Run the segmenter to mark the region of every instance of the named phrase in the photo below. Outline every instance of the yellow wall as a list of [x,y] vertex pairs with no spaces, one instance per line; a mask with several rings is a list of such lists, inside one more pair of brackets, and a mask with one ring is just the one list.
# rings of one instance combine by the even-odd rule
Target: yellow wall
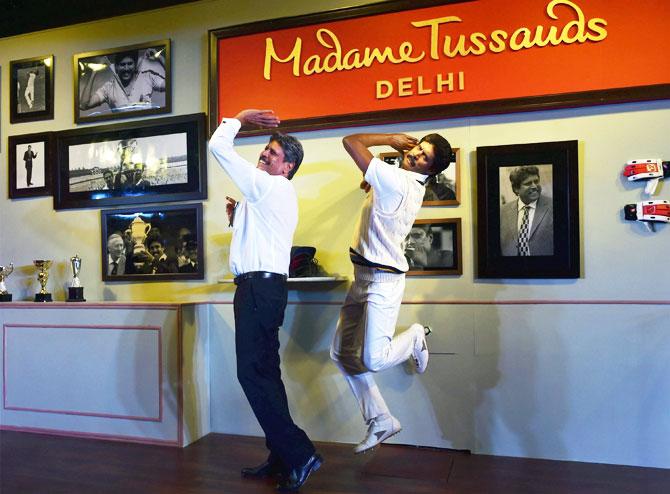
[[[619,174],[626,159],[670,156],[666,137],[670,134],[670,105],[667,101],[568,110],[366,127],[362,130],[410,132],[418,136],[436,130],[444,133],[461,151],[462,204],[458,207],[424,208],[420,217],[460,217],[463,221],[463,276],[409,280],[405,299],[550,299],[639,298],[660,269],[667,272],[666,265],[651,261],[667,245],[669,232],[664,229],[652,235],[639,226],[622,222],[620,211],[624,203],[642,200],[641,186],[624,184]],[[101,283],[100,211],[93,209],[54,212],[51,197],[8,201],[7,196],[7,136],[74,128],[72,54],[167,38],[172,39],[173,115],[207,111],[207,29],[349,6],[344,0],[290,1],[285,2],[210,0],[134,15],[120,17],[4,39],[0,39],[0,65],[2,69],[2,172],[0,202],[0,263],[14,262],[17,269],[8,282],[16,300],[30,300],[37,288],[32,258],[54,258],[49,285],[56,299],[63,301],[70,276],[69,258],[77,252],[83,259],[82,279],[88,300],[198,300],[231,297],[232,287],[219,285],[216,280],[229,275],[227,258],[230,233],[224,211],[225,195],[236,195],[235,188],[210,156],[208,166],[209,198],[205,203],[206,277],[204,281],[172,283]],[[474,279],[475,249],[474,201],[476,146],[579,139],[583,279],[567,281],[483,281]],[[305,145],[306,159],[294,182],[299,193],[301,217],[294,244],[316,245],[320,262],[330,273],[352,274],[346,253],[363,196],[357,187],[360,176],[339,143],[350,128],[297,134]],[[9,125],[9,61],[49,53],[55,56],[55,120]],[[253,162],[266,138],[240,139],[240,153]],[[303,299],[313,297],[342,299],[341,287],[332,292],[296,294]],[[669,293],[670,276],[655,280],[660,293]],[[630,251],[638,251],[647,262],[630,261]],[[659,194],[667,197],[667,186]]]

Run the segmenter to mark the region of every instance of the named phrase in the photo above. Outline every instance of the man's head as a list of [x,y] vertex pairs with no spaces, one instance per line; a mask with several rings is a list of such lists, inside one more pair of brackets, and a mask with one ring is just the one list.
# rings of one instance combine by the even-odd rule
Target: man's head
[[510,174],[510,180],[513,192],[521,199],[524,204],[529,204],[538,200],[541,194],[542,188],[540,184],[539,169],[535,166],[531,165],[515,168]]
[[30,151],[32,149],[30,144],[29,146],[28,144],[28,151]]
[[120,234],[113,233],[108,238],[108,252],[113,260],[117,261],[123,253],[124,249],[124,241]]
[[198,256],[198,245],[196,236],[191,234],[183,236],[182,243],[182,254],[192,262],[197,262]]
[[433,237],[432,229],[430,224],[414,224],[406,240],[406,251],[415,251],[419,252],[424,251],[430,251],[432,247]]
[[108,188],[108,189],[112,189],[114,185],[114,179],[113,174],[111,170],[107,170],[103,171],[103,178]]
[[280,133],[274,133],[265,148],[260,154],[257,167],[271,175],[280,175],[290,179],[295,175],[303,159],[304,153],[301,143],[295,137]]
[[138,55],[137,51],[130,51],[119,53],[115,56],[115,62],[116,72],[122,84],[126,86],[131,82],[135,74],[137,66]]
[[439,134],[433,133],[423,137],[415,147],[405,153],[401,164],[401,168],[426,175],[437,175],[446,169],[453,159],[453,154],[452,149],[448,141]]
[[153,257],[160,258],[164,254],[165,246],[165,241],[159,235],[154,235],[149,238],[147,242],[149,251]]

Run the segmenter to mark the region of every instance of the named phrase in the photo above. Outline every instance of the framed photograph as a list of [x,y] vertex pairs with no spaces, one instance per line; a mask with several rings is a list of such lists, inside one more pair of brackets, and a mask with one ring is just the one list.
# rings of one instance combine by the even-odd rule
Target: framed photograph
[[578,141],[563,141],[526,144],[481,147],[477,148],[477,261],[479,278],[578,278],[580,274],[579,207],[578,192]]
[[462,263],[461,218],[451,218],[449,219],[423,219],[415,221],[410,232],[405,241],[404,250],[409,266],[408,276],[445,275],[462,275]]
[[54,119],[54,113],[53,105],[54,99],[54,58],[52,54],[43,56],[20,60],[10,62],[10,123],[16,123],[32,121]]
[[131,209],[101,210],[102,281],[156,281],[204,279],[204,272],[202,204],[167,205],[156,207],[139,207]]
[[[453,148],[455,159],[450,164],[447,169],[434,177],[431,177],[426,184],[426,191],[422,206],[451,206],[460,204],[460,152],[459,148]],[[393,166],[400,166],[401,160],[400,152],[394,151],[392,152],[380,153],[379,159]]]
[[63,209],[140,204],[202,199],[207,197],[206,167],[205,114],[195,114],[182,116],[79,129],[56,133],[56,167],[54,193],[54,209]]
[[171,106],[170,39],[110,49],[83,53],[74,55],[74,108],[75,122],[79,123],[164,113],[170,113]]
[[53,133],[41,133],[8,137],[8,171],[9,199],[15,199],[20,198],[51,195],[53,150],[54,144]]

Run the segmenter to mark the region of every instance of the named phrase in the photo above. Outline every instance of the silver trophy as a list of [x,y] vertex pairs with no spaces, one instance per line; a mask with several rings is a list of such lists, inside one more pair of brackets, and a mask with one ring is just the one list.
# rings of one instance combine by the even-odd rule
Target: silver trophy
[[81,282],[79,278],[79,273],[81,269],[81,265],[82,259],[76,253],[75,256],[71,257],[70,260],[73,274],[73,278],[71,282],[71,285],[68,289],[68,302],[81,302],[85,301],[83,293],[84,288],[82,287]]
[[10,302],[12,299],[12,294],[8,292],[6,287],[5,280],[13,271],[13,263],[10,263],[9,266],[4,266],[0,265],[0,302]]

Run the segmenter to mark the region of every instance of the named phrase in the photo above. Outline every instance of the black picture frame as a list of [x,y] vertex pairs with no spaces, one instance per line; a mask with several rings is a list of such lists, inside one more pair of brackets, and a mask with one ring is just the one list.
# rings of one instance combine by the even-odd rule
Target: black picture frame
[[54,119],[54,55],[46,55],[26,59],[10,61],[10,123],[16,123]]
[[8,198],[14,199],[52,195],[52,166],[54,151],[54,137],[52,132],[28,134],[8,137]]
[[[477,147],[477,278],[578,278],[580,273],[579,185],[578,140],[568,141]],[[528,179],[527,185],[517,186],[517,191],[534,205],[529,211],[534,211],[528,234],[529,255],[519,255],[519,224],[523,223],[523,217],[518,216],[525,201],[518,200],[511,182],[512,171],[524,169],[515,177]],[[541,189],[538,193],[537,185],[529,185],[535,180],[539,181]]]
[[[422,206],[460,206],[461,198],[460,148],[452,148],[456,159],[450,163],[448,168],[436,176],[429,179],[426,184],[426,190]],[[393,166],[400,166],[401,155],[398,151],[379,153],[379,159]]]
[[[102,281],[108,282],[123,281],[161,281],[200,280],[204,278],[205,266],[204,252],[203,209],[201,202],[193,204],[167,205],[148,207],[140,206],[128,209],[101,210],[101,269]],[[154,260],[158,255],[154,247],[158,244],[162,246],[162,254],[166,254],[163,260]],[[117,258],[112,252],[117,248],[122,252]],[[195,266],[188,260],[196,256]],[[116,257],[117,266],[113,264],[114,257]],[[152,253],[156,255],[152,260]]]
[[204,113],[94,127],[89,127],[56,133],[56,168],[54,190],[54,209],[65,209],[142,204],[207,199],[207,157],[205,128],[206,122]]
[[460,218],[443,218],[441,219],[419,219],[414,222],[411,230],[404,243],[405,256],[408,262],[409,270],[405,275],[413,276],[462,275],[462,234]]
[[75,54],[73,58],[74,80],[74,123],[82,123],[167,113],[171,112],[172,90],[171,63],[171,41],[167,39],[120,47]]

